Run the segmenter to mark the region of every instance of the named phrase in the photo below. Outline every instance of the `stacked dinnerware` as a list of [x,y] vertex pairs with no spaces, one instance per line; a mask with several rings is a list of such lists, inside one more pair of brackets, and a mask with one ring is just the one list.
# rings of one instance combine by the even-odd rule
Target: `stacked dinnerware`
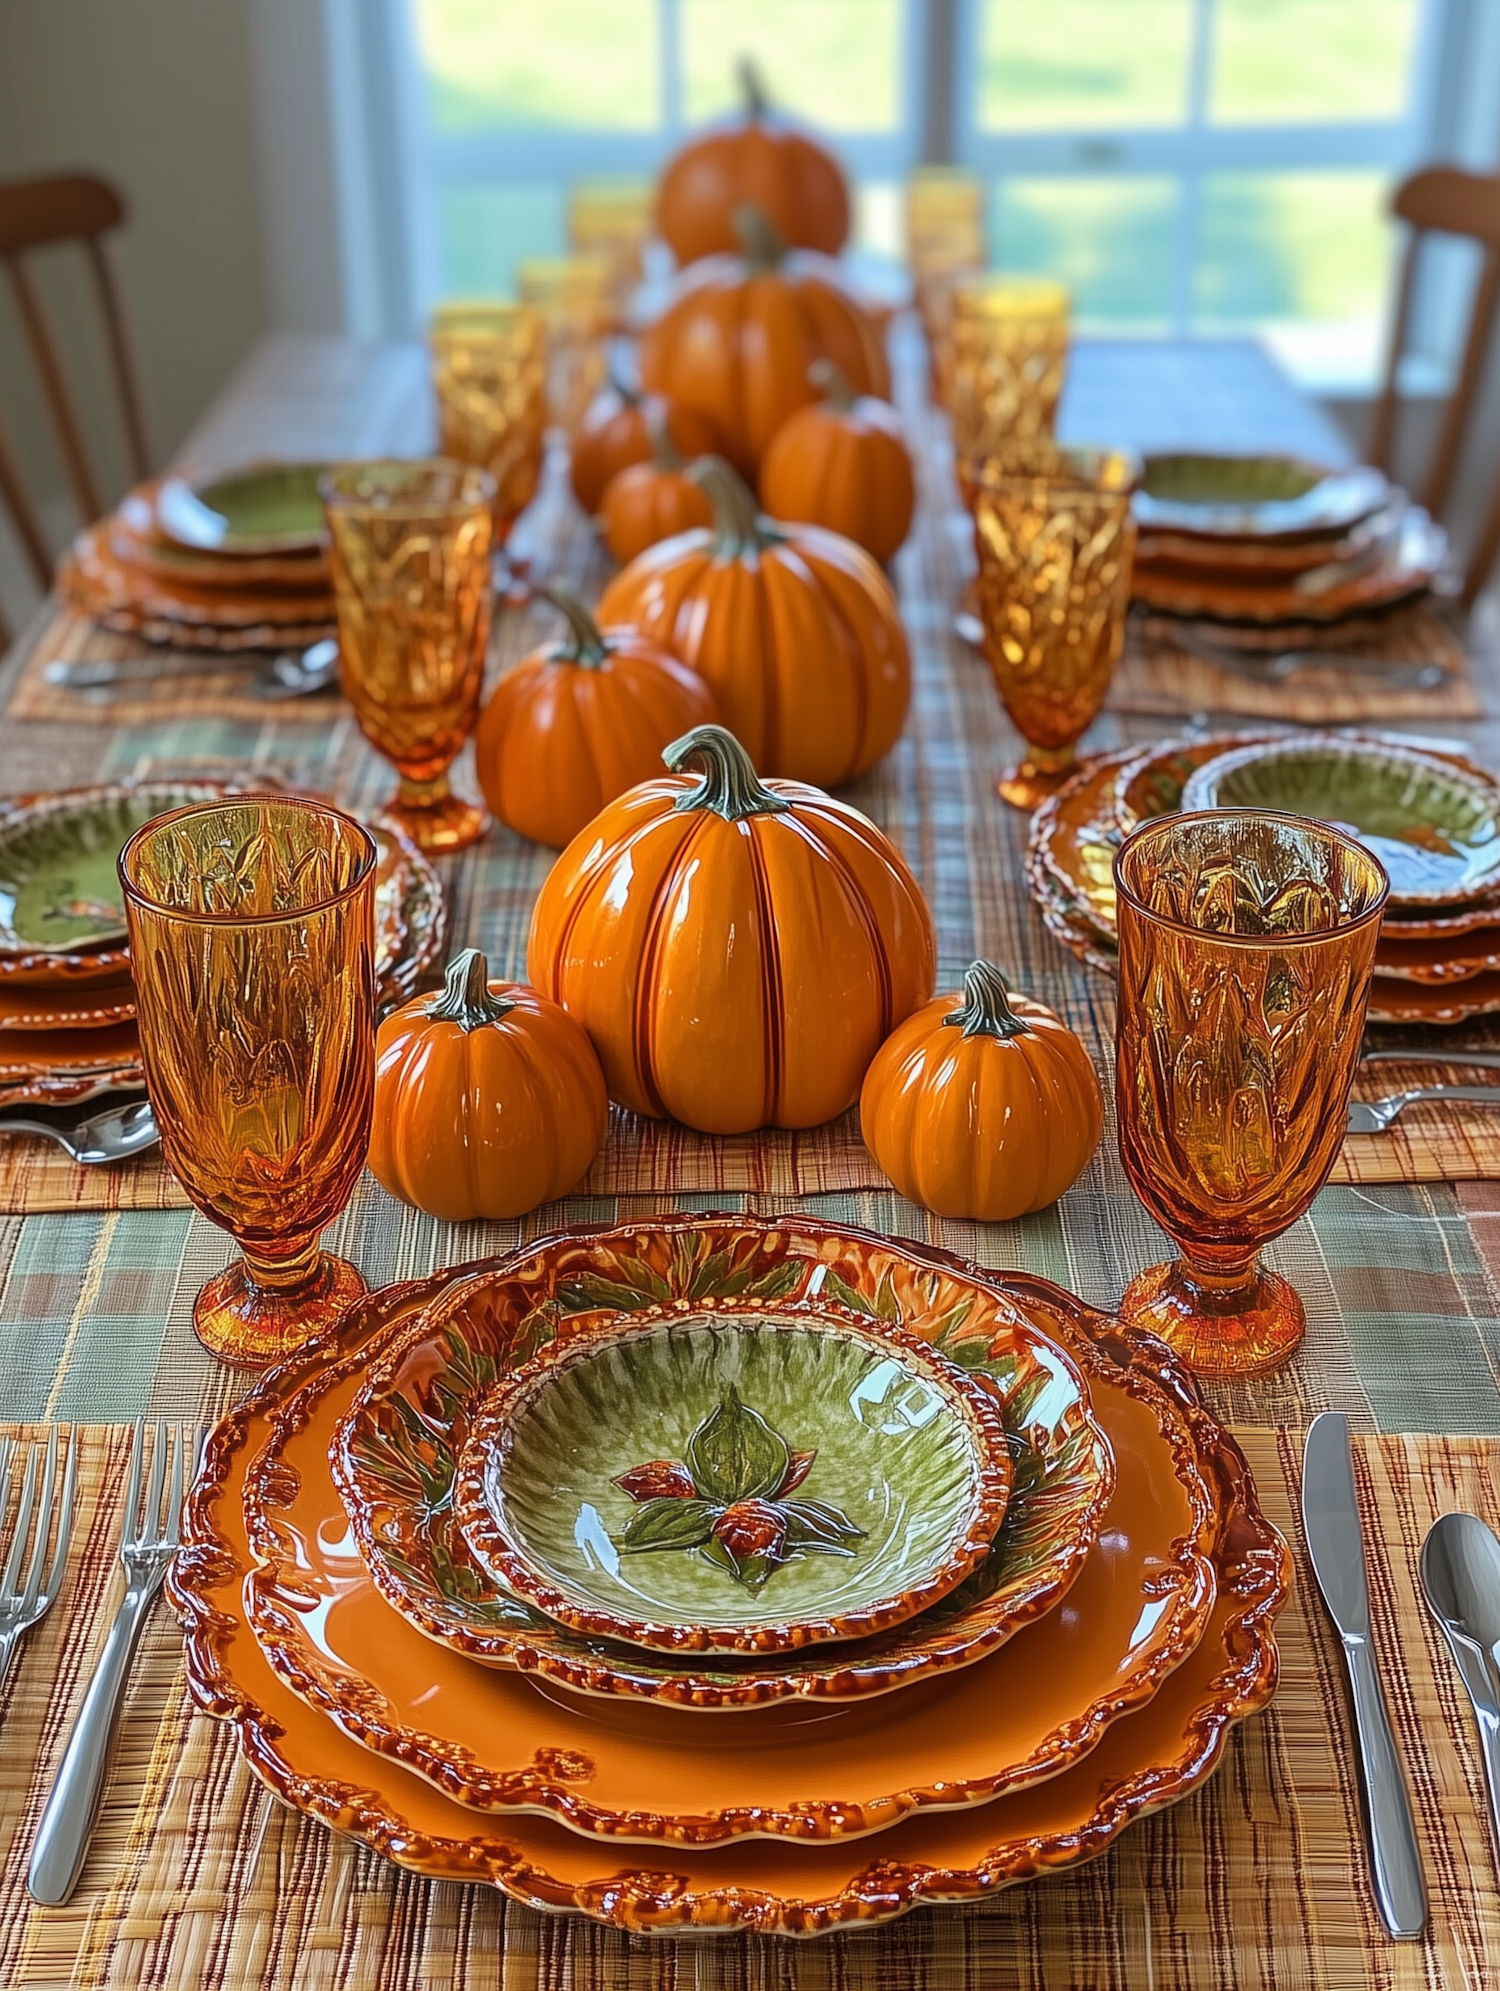
[[[237,781],[173,778],[103,785],[7,798],[0,816],[0,1105],[34,1103],[61,1106],[144,1086],[117,858],[129,836],[157,814],[267,783],[260,777]],[[376,973],[382,1002],[396,1002],[415,992],[443,946],[444,898],[432,866],[391,826],[371,826],[380,850],[376,884]]]
[[1270,1698],[1277,1668],[1271,1626],[1288,1584],[1287,1548],[1263,1519],[1240,1456],[1169,1357],[1043,1280],[981,1272],[943,1254],[817,1223],[668,1217],[604,1232],[565,1231],[517,1254],[372,1295],[346,1315],[337,1338],[283,1364],[217,1430],[194,1490],[173,1583],[199,1704],[235,1724],[248,1764],[283,1799],[421,1874],[495,1884],[517,1899],[654,1932],[748,1928],[803,1935],[886,1919],[924,1901],[965,1899],[1102,1851],[1129,1820],[1194,1789],[1217,1763],[1228,1728]]
[[1169,741],[1095,757],[1073,781],[1035,813],[1027,862],[1028,881],[1050,930],[1080,958],[1112,974],[1115,954],[1114,854],[1124,836],[1143,821],[1185,809],[1224,807],[1282,810],[1338,823],[1371,847],[1391,875],[1391,894],[1377,947],[1368,1016],[1371,1022],[1451,1024],[1500,1011],[1500,779],[1464,758],[1370,736],[1305,734],[1292,737],[1235,734]]
[[65,602],[104,626],[178,648],[222,651],[302,649],[333,634],[334,612],[316,481],[323,465],[269,463],[198,479],[173,476],[140,486],[127,495],[117,512],[81,533],[59,565],[58,588]]
[[1317,632],[1421,596],[1439,578],[1448,554],[1445,535],[1428,516],[1374,468],[1333,469],[1284,456],[1236,456],[1177,453],[1147,457],[1135,505],[1139,528],[1133,598],[1153,612],[1196,624],[1215,642],[1256,650],[1316,640]]

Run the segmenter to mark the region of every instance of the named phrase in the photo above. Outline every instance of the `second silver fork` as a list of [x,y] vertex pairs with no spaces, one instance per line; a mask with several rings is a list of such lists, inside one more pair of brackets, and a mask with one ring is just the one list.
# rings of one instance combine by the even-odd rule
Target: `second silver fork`
[[[39,1442],[28,1446],[9,1553],[0,1580],[0,1687],[4,1683],[15,1650],[24,1634],[48,1612],[60,1588],[68,1549],[75,1490],[77,1446],[76,1432],[68,1444],[60,1499],[56,1499],[59,1444],[58,1426],[51,1426],[46,1444],[39,1501],[37,1483]],[[8,1511],[11,1473],[17,1452],[13,1439],[0,1439],[0,1521]],[[49,1565],[47,1551],[56,1515],[55,1545]]]
[[[131,1664],[152,1605],[177,1547],[184,1491],[197,1456],[197,1433],[163,1421],[156,1424],[144,1501],[141,1497],[146,1455],[145,1423],[138,1420],[133,1437],[120,1554],[127,1586],[72,1731],[36,1834],[27,1883],[32,1898],[46,1905],[60,1905],[70,1898],[81,1870],[102,1795],[110,1750]],[[169,1453],[171,1457],[170,1488],[166,1485]]]

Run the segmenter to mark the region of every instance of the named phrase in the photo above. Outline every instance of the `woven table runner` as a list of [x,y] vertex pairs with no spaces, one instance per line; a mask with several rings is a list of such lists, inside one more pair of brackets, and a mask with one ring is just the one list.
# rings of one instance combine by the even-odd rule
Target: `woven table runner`
[[1128,1830],[1101,1862],[1012,1890],[974,1908],[923,1910],[881,1930],[800,1944],[749,1938],[654,1941],[513,1906],[487,1891],[420,1882],[272,1803],[245,1770],[226,1730],[189,1710],[175,1629],[164,1606],[154,1616],[135,1675],[99,1827],[78,1893],[62,1911],[32,1908],[23,1887],[35,1821],[107,1624],[128,1431],[86,1426],[71,1575],[59,1604],[23,1647],[0,1709],[0,1981],[11,1991],[138,1991],[416,1991],[720,1991],[1053,1991],[1062,1986],[1218,1991],[1230,1986],[1318,1986],[1324,1991],[1485,1991],[1500,1944],[1500,1900],[1467,1704],[1415,1587],[1420,1540],[1437,1512],[1463,1506],[1500,1522],[1496,1444],[1473,1439],[1362,1438],[1357,1443],[1380,1660],[1417,1816],[1433,1910],[1430,1937],[1410,1946],[1385,1941],[1369,1901],[1338,1648],[1317,1601],[1293,1519],[1301,1443],[1289,1433],[1240,1432],[1269,1515],[1298,1547],[1298,1586],[1281,1622],[1282,1683],[1273,1708],[1235,1733],[1216,1777],[1186,1802]]

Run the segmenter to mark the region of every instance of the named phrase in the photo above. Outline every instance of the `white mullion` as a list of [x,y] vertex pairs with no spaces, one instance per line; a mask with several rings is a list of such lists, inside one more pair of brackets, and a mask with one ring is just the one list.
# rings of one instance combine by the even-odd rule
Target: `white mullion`
[[687,123],[683,98],[682,8],[679,0],[657,0],[662,115],[659,132],[663,157],[680,142]]
[[1179,178],[1171,289],[1172,332],[1179,337],[1190,334],[1194,317],[1194,282],[1200,245],[1203,178],[1211,75],[1215,0],[1193,0],[1183,139],[1183,169]]

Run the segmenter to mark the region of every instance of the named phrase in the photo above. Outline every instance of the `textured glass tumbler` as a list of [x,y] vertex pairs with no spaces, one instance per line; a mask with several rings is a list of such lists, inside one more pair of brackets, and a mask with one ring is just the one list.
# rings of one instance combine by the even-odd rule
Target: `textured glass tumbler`
[[1049,280],[1018,275],[993,274],[960,278],[951,294],[952,407],[955,460],[960,465],[1012,442],[1051,436],[1065,376],[1070,334],[1070,295],[1064,287]]
[[515,521],[537,492],[543,459],[546,416],[547,349],[545,324],[540,313],[527,305],[449,303],[438,307],[431,316],[429,342],[442,456],[485,469],[495,478],[494,523],[496,545],[505,545]]
[[970,465],[978,562],[977,599],[988,663],[1007,714],[1026,743],[1027,753],[997,782],[999,795],[1016,807],[1032,810],[1077,770],[1077,743],[1100,710],[1124,644],[1136,532],[1131,503],[1140,465],[1123,453],[1067,448],[1039,439],[1010,445]]
[[398,795],[385,809],[425,852],[440,853],[463,849],[483,835],[490,821],[484,808],[453,795],[448,770],[477,722],[492,610],[491,560],[495,479],[485,470],[439,459],[351,464],[327,472],[319,484],[328,522],[339,637],[341,685],[368,740],[398,771]]
[[1119,1311],[1165,1340],[1200,1374],[1239,1378],[1284,1364],[1306,1331],[1302,1302],[1287,1281],[1257,1266],[1257,1253],[1308,1209],[1342,1144],[1388,880],[1376,858],[1340,830],[1304,818],[1259,812],[1213,811],[1153,820],[1126,839],[1115,859],[1118,929],[1117,1102],[1121,1159],[1137,1197],[1178,1246],[1179,1258],[1144,1272],[1127,1288]]
[[194,1307],[195,1328],[205,1347],[231,1366],[258,1369],[280,1360],[332,1324],[365,1287],[355,1267],[318,1249],[320,1234],[346,1204],[363,1168],[369,1140],[374,1080],[374,842],[362,827],[337,811],[295,798],[250,796],[179,809],[153,820],[130,837],[119,858],[148,1092],[167,1161],[194,1206],[234,1237],[245,1256],[202,1287]]

